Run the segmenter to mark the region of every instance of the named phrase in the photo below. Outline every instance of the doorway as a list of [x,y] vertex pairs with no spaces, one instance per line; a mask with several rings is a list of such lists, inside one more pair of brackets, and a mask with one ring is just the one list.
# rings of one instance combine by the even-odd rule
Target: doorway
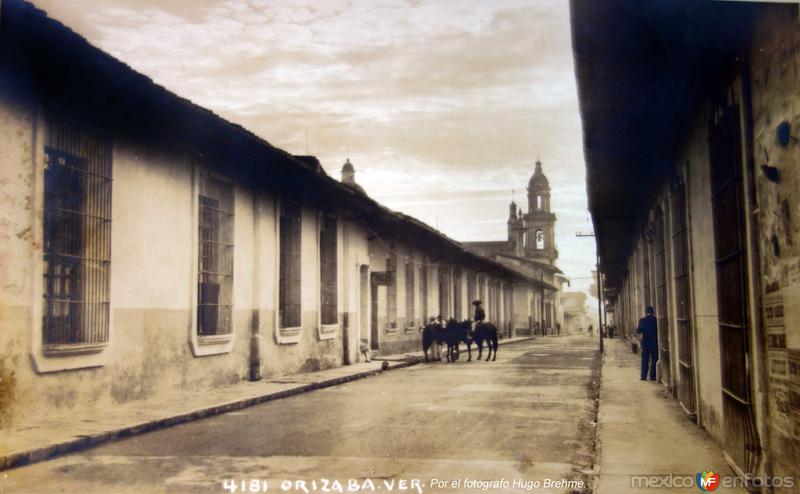
[[740,106],[731,96],[726,95],[719,98],[712,111],[708,132],[712,212],[714,229],[715,258],[717,285],[718,320],[723,407],[723,431],[725,456],[742,473],[755,473],[760,454],[760,450],[753,408],[750,370],[751,364],[751,351],[749,343],[750,327],[748,296],[750,288],[747,272],[747,245],[745,233],[745,216],[742,144]]
[[[359,305],[358,328],[359,348],[361,343],[368,343],[370,339],[370,335],[368,331],[369,325],[369,314],[370,306],[369,297],[370,293],[369,284],[369,268],[366,264],[359,267]],[[360,356],[360,347],[359,354]]]
[[654,237],[656,288],[656,302],[655,306],[657,321],[659,356],[661,371],[661,380],[667,389],[671,389],[671,363],[669,329],[668,319],[667,296],[666,253],[666,246],[664,230],[664,216],[662,210],[659,206],[656,210],[654,225]]
[[378,297],[378,286],[376,277],[374,272],[370,278],[369,288],[370,298],[370,326],[371,330],[370,347],[373,350],[379,350],[379,344]]
[[696,399],[695,394],[693,352],[694,342],[691,314],[692,314],[689,280],[688,244],[686,214],[686,195],[684,182],[680,181],[675,186],[671,197],[672,217],[672,232],[676,319],[678,338],[678,347],[677,362],[680,381],[677,391],[679,401],[685,412],[692,418],[696,419]]

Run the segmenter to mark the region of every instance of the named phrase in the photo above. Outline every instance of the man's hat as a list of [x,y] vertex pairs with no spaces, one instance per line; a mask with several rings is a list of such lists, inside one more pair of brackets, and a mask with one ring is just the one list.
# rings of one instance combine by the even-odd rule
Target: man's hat
[[476,305],[475,306],[483,304],[481,300],[474,300],[472,303],[472,305]]

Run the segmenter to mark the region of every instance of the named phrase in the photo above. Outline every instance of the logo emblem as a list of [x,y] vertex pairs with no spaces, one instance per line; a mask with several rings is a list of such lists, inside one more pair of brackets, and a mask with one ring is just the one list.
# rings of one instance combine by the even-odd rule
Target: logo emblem
[[719,486],[720,482],[720,475],[712,470],[704,471],[696,474],[696,484],[699,489],[704,492],[708,492],[716,490]]

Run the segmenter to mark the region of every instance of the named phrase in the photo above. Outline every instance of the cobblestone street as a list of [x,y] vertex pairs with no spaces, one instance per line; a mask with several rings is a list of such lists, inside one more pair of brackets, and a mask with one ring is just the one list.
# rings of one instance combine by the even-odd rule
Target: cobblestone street
[[[331,480],[339,480],[344,485],[352,478],[363,486],[368,479],[375,483],[375,491],[390,491],[382,479],[397,480],[392,490],[401,491],[400,480],[406,480],[408,493],[415,489],[411,481],[419,481],[422,492],[463,492],[473,490],[462,483],[469,480],[507,480],[510,486],[495,492],[524,492],[536,482],[559,481],[558,488],[536,490],[540,492],[565,492],[568,479],[589,485],[590,479],[582,473],[592,468],[595,407],[595,373],[599,364],[595,341],[582,337],[538,338],[501,347],[496,362],[429,363],[416,366],[146,434],[54,460],[4,472],[0,492],[226,492],[224,481],[232,481],[241,493],[243,480],[249,493],[252,481],[267,482],[270,490],[279,491],[284,480],[292,483],[291,491],[303,493],[303,480],[310,491],[312,481]],[[448,486],[431,487],[432,479],[448,482]],[[460,488],[451,484],[461,479]]]

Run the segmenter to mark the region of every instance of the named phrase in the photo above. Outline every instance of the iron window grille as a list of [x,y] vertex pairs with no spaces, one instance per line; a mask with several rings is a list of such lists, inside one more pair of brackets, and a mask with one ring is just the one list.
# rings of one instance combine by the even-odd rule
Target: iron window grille
[[234,187],[232,183],[207,174],[201,174],[200,180],[199,205],[199,241],[197,329],[198,335],[204,336],[219,335],[227,335],[232,333],[232,311],[234,231]]
[[421,310],[421,317],[423,325],[427,324],[429,315],[428,290],[428,270],[427,265],[425,265],[423,260],[423,264],[420,268],[420,288]]
[[279,229],[280,243],[279,282],[279,322],[281,328],[296,328],[301,326],[301,207],[299,203],[287,200],[283,202],[281,212]]
[[672,209],[672,232],[676,319],[678,334],[678,365],[680,376],[680,384],[677,389],[680,402],[688,413],[692,416],[696,416],[695,390],[694,386],[693,341],[692,313],[690,291],[687,226],[685,201],[686,197],[684,184],[680,181],[673,192],[671,201]]
[[415,272],[414,263],[406,260],[405,267],[405,285],[406,317],[406,326],[413,326],[415,322],[415,308],[414,285]]
[[63,347],[73,348],[77,345],[103,345],[109,341],[109,282],[111,247],[112,144],[110,139],[73,125],[51,122],[47,126],[45,147],[43,237],[44,282],[43,341],[45,351],[57,351]]
[[746,222],[743,175],[741,120],[739,106],[723,100],[716,104],[709,123],[708,132],[712,211],[714,234],[719,336],[720,345],[724,440],[725,453],[740,471],[753,474],[760,463],[761,451],[756,424],[751,385],[751,350],[749,341],[752,332],[748,308],[749,281],[747,271]]
[[449,290],[449,269],[441,266],[438,271],[439,297],[439,310],[440,314],[445,320],[449,318],[449,297],[450,299]]
[[[397,277],[390,275],[386,293],[387,293],[387,329],[395,329],[397,326]],[[396,274],[397,266],[396,254],[390,254],[386,262],[387,272]]]
[[496,285],[494,281],[490,281],[488,285],[488,316],[490,321],[496,324],[498,320],[497,314],[498,312],[498,301]]
[[663,211],[660,207],[656,209],[654,225],[653,248],[655,255],[655,308],[656,312],[659,352],[659,358],[662,370],[662,382],[668,387],[672,387],[671,370],[672,366],[671,362],[672,356],[670,350],[670,333],[667,303],[667,248],[665,234],[665,220]]
[[337,218],[323,213],[320,220],[320,270],[321,324],[326,325],[338,324],[337,283]]
[[462,277],[460,268],[455,268],[453,274],[453,317],[457,320],[462,320],[462,290],[461,281]]
[[467,274],[467,300],[470,305],[476,298],[476,279],[474,274]]

